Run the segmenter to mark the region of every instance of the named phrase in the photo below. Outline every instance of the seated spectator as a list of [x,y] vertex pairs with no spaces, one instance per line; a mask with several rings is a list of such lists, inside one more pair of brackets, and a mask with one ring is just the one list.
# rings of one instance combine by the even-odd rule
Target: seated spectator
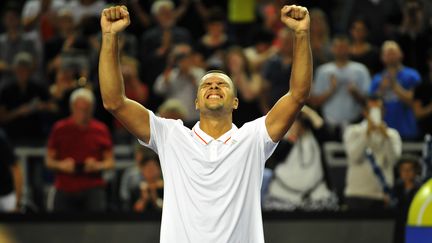
[[15,156],[13,148],[7,139],[6,134],[0,129],[0,192],[0,213],[5,212],[18,212],[23,188],[23,176],[19,165]]
[[387,41],[382,45],[381,55],[382,61],[385,66],[381,73],[376,74],[373,78],[370,88],[370,93],[379,95],[383,97],[385,110],[384,119],[388,126],[397,130],[403,139],[416,139],[418,134],[415,116],[412,108],[413,94],[415,87],[420,84],[421,80],[419,73],[414,69],[407,67],[402,64],[403,54],[398,44],[393,41]]
[[413,155],[403,155],[399,161],[396,168],[397,168],[398,179],[393,187],[393,191],[396,202],[396,209],[397,215],[394,233],[394,243],[403,243],[405,238],[404,234],[409,208],[414,197],[418,190],[421,186],[421,182],[420,177],[421,167],[419,162],[419,158]]
[[241,47],[232,47],[227,51],[225,63],[226,72],[231,78],[238,91],[237,98],[241,109],[234,110],[233,117],[233,123],[240,127],[245,123],[256,119],[262,116],[264,113],[262,98],[262,89],[263,85],[262,78],[259,73],[251,71],[249,63]]
[[[18,53],[22,52],[26,52],[32,55],[33,59],[38,60],[36,45],[33,40],[29,38],[22,32],[22,28],[20,24],[20,14],[17,9],[12,8],[8,8],[3,13],[3,24],[5,31],[5,33],[0,34],[0,67],[1,83],[12,80],[14,76],[14,69],[12,65],[14,58]],[[34,67],[38,67],[41,63],[34,62]]]
[[122,177],[120,188],[120,195],[124,205],[124,209],[128,211],[140,212],[158,210],[162,209],[163,189],[163,184],[158,156],[151,150],[138,144],[135,151],[135,157],[136,165],[126,170]]
[[55,124],[49,137],[46,164],[47,168],[55,172],[55,193],[53,205],[53,211],[58,212],[103,212],[106,208],[105,183],[102,177],[102,172],[114,168],[114,161],[110,134],[106,126],[100,122],[92,118],[94,103],[94,97],[91,91],[85,88],[81,88],[74,91],[71,95],[70,99],[71,113],[70,117],[59,121]]
[[415,88],[414,93],[414,100],[413,107],[414,113],[417,119],[417,123],[419,130],[420,136],[422,137],[427,134],[432,134],[432,74],[432,49],[429,48],[427,66],[428,64],[428,72],[420,85]]
[[170,58],[169,63],[164,72],[159,75],[153,88],[156,94],[164,96],[167,99],[177,99],[184,104],[187,110],[187,114],[184,122],[191,122],[199,120],[199,114],[195,107],[195,98],[199,81],[204,75],[204,71],[200,68],[193,66],[191,55],[192,51],[190,46],[186,44],[179,44],[174,47],[170,54]]
[[0,92],[0,124],[2,124],[7,134],[12,141],[18,144],[36,142],[42,140],[45,136],[43,117],[48,112],[52,112],[57,109],[55,104],[50,101],[48,90],[33,80],[31,76],[34,65],[33,58],[29,53],[21,52],[16,55],[13,62],[14,79],[4,85]]
[[371,75],[373,75],[378,72],[381,68],[381,64],[379,58],[379,51],[377,47],[368,42],[368,36],[369,26],[364,19],[358,18],[353,21],[350,28],[350,34],[352,41],[350,49],[350,54],[353,61],[359,62],[366,65]]
[[360,119],[362,110],[361,105],[368,90],[370,83],[370,76],[366,66],[358,62],[354,62],[349,59],[350,43],[347,37],[343,36],[337,36],[333,39],[332,50],[335,60],[331,62],[319,66],[316,72],[315,83],[312,88],[310,100],[310,104],[316,108],[320,108],[324,119],[328,127],[329,135],[329,139],[334,140],[340,140],[341,133],[347,125]]
[[317,113],[306,106],[297,118],[293,125],[278,146],[273,156],[281,159],[274,169],[274,175],[269,187],[269,193],[265,205],[266,209],[275,208],[292,210],[297,209],[312,210],[337,209],[337,200],[335,195],[330,192],[325,179],[324,166],[321,154],[321,149],[317,140],[314,135],[313,130],[319,129],[323,126],[323,122]]
[[383,175],[386,185],[390,188],[393,184],[393,171],[394,165],[401,155],[402,143],[400,136],[396,130],[388,127],[382,119],[383,113],[383,102],[380,98],[371,96],[368,99],[363,112],[364,119],[362,122],[348,126],[345,131],[343,137],[343,141],[348,161],[347,176],[346,174],[345,201],[349,210],[370,210],[383,209],[389,202],[389,196],[384,192],[382,184],[366,155],[366,150],[370,149],[375,159],[376,163],[381,175]]

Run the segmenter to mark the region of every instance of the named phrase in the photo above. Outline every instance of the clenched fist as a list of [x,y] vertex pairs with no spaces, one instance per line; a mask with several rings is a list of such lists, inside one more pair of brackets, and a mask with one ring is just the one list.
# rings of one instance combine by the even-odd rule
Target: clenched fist
[[107,33],[112,34],[116,34],[124,30],[130,23],[130,18],[126,6],[116,6],[108,8],[107,8],[102,11],[101,18],[101,23],[102,33],[105,34]]
[[291,5],[290,6],[286,5],[281,9],[281,20],[285,25],[296,33],[307,32],[309,31],[310,23],[310,19],[309,14],[307,8],[301,6]]

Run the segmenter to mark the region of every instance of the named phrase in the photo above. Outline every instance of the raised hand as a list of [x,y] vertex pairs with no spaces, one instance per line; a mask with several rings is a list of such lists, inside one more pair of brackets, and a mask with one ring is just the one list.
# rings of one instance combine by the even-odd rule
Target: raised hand
[[309,14],[307,8],[301,6],[291,5],[285,5],[281,10],[281,21],[289,28],[293,31],[297,33],[306,32],[308,32],[310,27],[310,19]]
[[116,6],[108,8],[107,8],[102,11],[101,18],[101,23],[102,33],[105,34],[107,33],[112,34],[116,34],[124,30],[130,23],[130,18],[126,6]]

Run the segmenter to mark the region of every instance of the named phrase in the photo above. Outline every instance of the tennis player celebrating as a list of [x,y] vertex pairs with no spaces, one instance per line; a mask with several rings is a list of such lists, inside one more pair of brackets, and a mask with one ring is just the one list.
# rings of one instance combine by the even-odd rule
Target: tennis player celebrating
[[147,146],[157,152],[160,158],[165,185],[160,239],[161,243],[185,242],[207,243],[211,242],[256,243],[264,241],[260,201],[260,189],[265,161],[273,152],[278,142],[287,132],[309,95],[312,77],[312,58],[309,39],[309,27],[310,21],[307,8],[293,5],[281,8],[281,19],[294,33],[295,46],[292,73],[290,79],[290,90],[274,106],[267,115],[250,122],[238,129],[232,122],[232,112],[239,106],[234,85],[230,78],[222,72],[210,72],[203,76],[199,85],[196,100],[196,108],[200,113],[200,121],[190,130],[179,120],[164,119],[156,116],[149,110],[125,96],[119,61],[118,36],[130,23],[129,14],[125,7],[116,6],[102,10],[101,23],[103,37],[99,63],[100,84],[104,107],[120,120],[129,131],[137,137],[142,145]]

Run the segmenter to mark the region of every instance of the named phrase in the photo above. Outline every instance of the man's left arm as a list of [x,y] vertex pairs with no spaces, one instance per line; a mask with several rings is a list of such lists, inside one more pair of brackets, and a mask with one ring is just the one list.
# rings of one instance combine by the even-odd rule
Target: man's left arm
[[299,6],[292,5],[290,6],[284,6],[281,10],[281,21],[294,32],[294,46],[293,63],[290,81],[290,89],[273,107],[268,113],[265,122],[268,134],[274,142],[281,140],[293,123],[298,113],[302,108],[308,98],[311,86],[312,78],[312,56],[310,44],[309,31],[310,19],[309,14],[306,8]]

